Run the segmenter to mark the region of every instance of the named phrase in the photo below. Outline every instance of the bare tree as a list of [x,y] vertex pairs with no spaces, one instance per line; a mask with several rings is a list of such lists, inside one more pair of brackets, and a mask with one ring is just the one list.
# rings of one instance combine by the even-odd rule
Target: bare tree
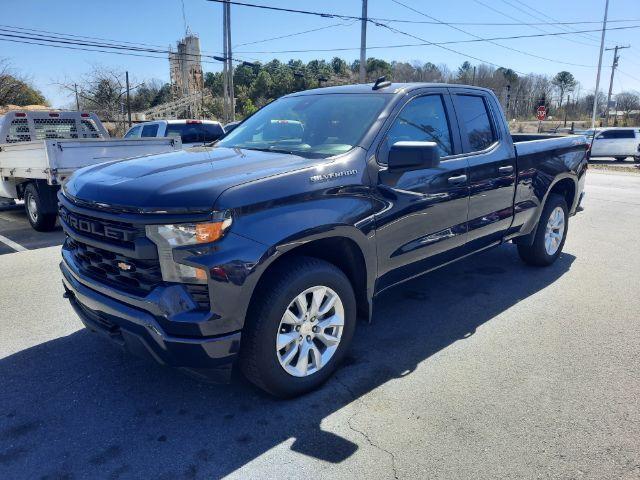
[[624,113],[624,117],[625,125],[627,125],[629,121],[629,117],[632,111],[636,111],[640,110],[640,95],[636,92],[627,91],[619,93],[615,96],[616,104],[616,110],[620,110]]
[[[58,84],[65,91],[74,94],[77,87],[80,109],[94,111],[104,121],[111,122],[115,124],[117,134],[123,134],[126,129],[126,87],[125,72],[117,69],[95,65],[90,72],[85,75],[78,81],[72,82],[68,80]],[[142,84],[130,85],[131,92]]]

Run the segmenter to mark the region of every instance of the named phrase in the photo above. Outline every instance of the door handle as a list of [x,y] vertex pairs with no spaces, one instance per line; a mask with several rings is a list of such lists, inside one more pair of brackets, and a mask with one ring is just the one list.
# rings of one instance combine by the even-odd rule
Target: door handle
[[448,183],[453,184],[459,184],[466,183],[467,181],[467,175],[462,174],[464,175],[453,176],[448,178]]
[[501,174],[510,174],[514,171],[514,167],[511,165],[507,165],[509,166],[503,166],[498,168],[498,172]]

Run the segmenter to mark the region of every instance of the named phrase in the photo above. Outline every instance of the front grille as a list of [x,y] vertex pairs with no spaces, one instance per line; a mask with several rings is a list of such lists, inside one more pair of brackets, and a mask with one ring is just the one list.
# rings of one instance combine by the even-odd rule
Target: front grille
[[142,260],[130,258],[123,255],[108,251],[68,238],[67,247],[81,273],[100,282],[118,289],[127,291],[140,296],[144,296],[163,281],[158,260]]
[[59,215],[68,228],[79,234],[101,241],[127,248],[133,249],[135,239],[145,235],[144,227],[134,225],[129,223],[105,220],[86,216],[70,212],[67,208],[60,204],[59,207]]

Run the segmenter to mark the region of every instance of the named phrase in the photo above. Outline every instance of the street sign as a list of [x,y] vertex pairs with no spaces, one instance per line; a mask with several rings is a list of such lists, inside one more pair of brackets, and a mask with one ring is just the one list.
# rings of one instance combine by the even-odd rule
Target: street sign
[[547,112],[545,106],[539,106],[537,109],[537,119],[541,121],[545,119]]

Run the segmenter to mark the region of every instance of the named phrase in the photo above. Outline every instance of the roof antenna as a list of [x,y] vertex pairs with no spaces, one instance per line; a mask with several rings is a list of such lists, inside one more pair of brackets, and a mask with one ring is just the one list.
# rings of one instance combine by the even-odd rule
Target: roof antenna
[[387,87],[391,85],[391,82],[386,80],[386,76],[380,76],[375,82],[373,88],[372,86],[372,90],[378,90]]

